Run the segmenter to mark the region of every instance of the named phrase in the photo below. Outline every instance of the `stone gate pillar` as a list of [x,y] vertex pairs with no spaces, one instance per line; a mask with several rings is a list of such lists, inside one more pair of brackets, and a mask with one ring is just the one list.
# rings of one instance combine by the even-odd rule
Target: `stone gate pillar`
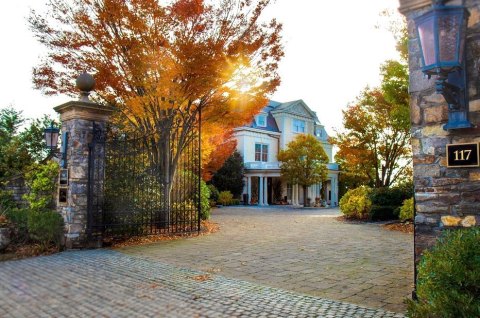
[[87,247],[87,219],[88,166],[89,144],[92,140],[93,130],[93,124],[104,130],[112,112],[112,108],[100,105],[89,100],[88,95],[93,88],[95,83],[91,75],[84,73],[77,80],[77,86],[81,92],[79,100],[67,102],[54,108],[55,111],[60,114],[60,118],[62,125],[62,135],[67,134],[66,157],[66,163],[63,172],[68,181],[59,184],[59,194],[64,197],[58,201],[58,209],[64,217],[65,223],[65,244],[67,249]]
[[477,0],[447,1],[447,5],[464,5],[470,13],[466,37],[466,63],[469,103],[469,119],[475,128],[451,130],[446,131],[442,128],[448,119],[448,106],[443,96],[435,93],[435,78],[429,79],[424,76],[421,70],[421,54],[416,32],[414,18],[432,9],[432,0],[400,0],[400,12],[406,16],[408,26],[409,48],[411,124],[416,207],[415,228],[415,261],[419,260],[423,250],[432,246],[443,229],[477,226],[480,224],[480,167],[447,167],[447,144],[480,143],[480,80],[479,76],[480,54],[480,7]]

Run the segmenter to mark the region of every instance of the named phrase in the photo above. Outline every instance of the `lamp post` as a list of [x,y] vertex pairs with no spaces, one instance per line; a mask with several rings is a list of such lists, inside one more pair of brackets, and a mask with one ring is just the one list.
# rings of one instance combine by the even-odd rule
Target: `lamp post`
[[60,167],[65,169],[67,164],[66,161],[66,152],[68,140],[68,135],[65,131],[62,135],[62,139],[61,150],[58,152],[57,147],[60,129],[54,126],[54,122],[52,120],[50,127],[44,128],[44,136],[46,143],[46,148],[50,150],[50,154],[58,158],[56,154],[60,154]]
[[47,150],[48,148],[52,154],[53,153],[57,150],[57,148],[59,133],[60,129],[54,126],[54,122],[52,121],[50,125],[50,127],[45,128],[44,131],[44,136],[46,143]]
[[468,121],[468,96],[465,61],[465,35],[469,13],[464,6],[447,6],[444,4],[445,0],[435,0],[433,4],[432,10],[415,19],[423,65],[422,70],[429,78],[433,75],[437,76],[436,83],[436,89],[437,93],[442,94],[447,102],[449,111],[448,122],[443,128],[446,130],[456,129],[471,128],[474,126]]

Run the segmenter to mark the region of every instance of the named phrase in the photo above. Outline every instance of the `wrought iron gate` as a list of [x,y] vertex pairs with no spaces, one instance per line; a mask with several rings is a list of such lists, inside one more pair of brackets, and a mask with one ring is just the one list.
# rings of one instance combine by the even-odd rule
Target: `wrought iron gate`
[[94,136],[89,148],[88,223],[88,233],[90,237],[111,237],[165,233],[172,233],[200,231],[200,126],[182,134],[175,133],[125,136],[125,134],[116,135],[111,133],[105,138],[105,132],[94,126]]

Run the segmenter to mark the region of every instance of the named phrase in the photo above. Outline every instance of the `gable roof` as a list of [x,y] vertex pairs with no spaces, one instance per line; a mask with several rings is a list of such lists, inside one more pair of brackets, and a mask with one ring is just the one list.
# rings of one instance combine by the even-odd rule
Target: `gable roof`
[[311,118],[317,123],[319,123],[318,117],[317,117],[316,113],[309,108],[304,101],[300,99],[301,100],[297,100],[284,103],[280,103],[280,105],[276,106],[274,110],[272,111],[275,113],[280,113],[280,112],[293,114]]
[[282,103],[275,102],[270,100],[268,105],[262,109],[261,113],[265,113],[267,117],[266,123],[266,127],[258,126],[254,117],[250,125],[246,125],[246,127],[248,127],[263,130],[274,132],[280,132],[278,128],[278,126],[271,112],[276,107]]
[[274,132],[280,132],[277,124],[273,114],[278,113],[285,113],[297,115],[307,117],[313,119],[316,124],[321,125],[315,112],[310,109],[305,103],[302,99],[283,103],[279,102],[270,100],[268,104],[262,110],[260,114],[264,113],[267,117],[267,126],[265,127],[258,126],[254,117],[249,125],[245,125],[244,127],[254,128],[256,129]]

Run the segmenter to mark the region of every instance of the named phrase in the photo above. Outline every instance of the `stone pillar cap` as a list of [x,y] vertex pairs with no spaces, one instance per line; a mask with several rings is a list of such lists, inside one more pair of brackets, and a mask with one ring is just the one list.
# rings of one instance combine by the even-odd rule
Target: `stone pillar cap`
[[80,119],[96,121],[107,121],[112,112],[116,109],[110,106],[104,106],[93,102],[87,101],[82,101],[78,100],[76,101],[70,101],[61,105],[54,107],[54,110],[61,115],[61,120],[63,121],[73,119]]
[[399,11],[400,13],[405,14],[411,11],[422,8],[427,6],[431,6],[433,1],[429,0],[399,0],[400,4]]

